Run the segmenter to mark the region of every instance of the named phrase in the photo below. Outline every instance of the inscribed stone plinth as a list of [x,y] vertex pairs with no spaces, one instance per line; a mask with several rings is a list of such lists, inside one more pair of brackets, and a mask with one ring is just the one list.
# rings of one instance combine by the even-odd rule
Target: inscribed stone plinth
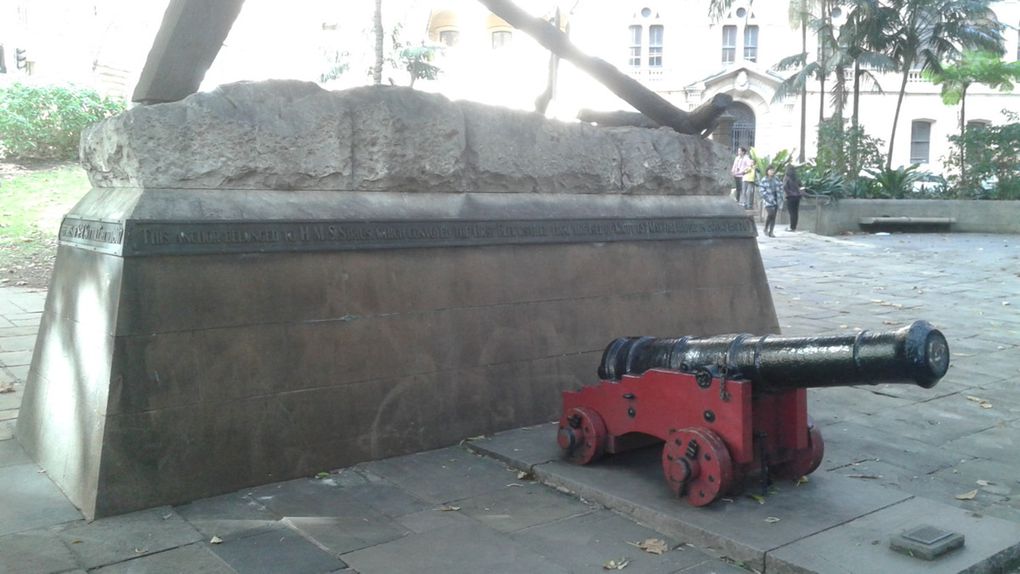
[[75,504],[91,517],[186,501],[363,461],[449,445],[469,436],[550,420],[557,415],[560,391],[592,382],[603,345],[617,336],[779,331],[749,217],[722,194],[727,181],[725,150],[709,142],[665,130],[601,129],[391,87],[327,92],[309,83],[275,82],[234,84],[175,103],[137,107],[90,130],[82,138],[82,155],[94,188],[63,221],[56,266],[18,426],[18,438]]

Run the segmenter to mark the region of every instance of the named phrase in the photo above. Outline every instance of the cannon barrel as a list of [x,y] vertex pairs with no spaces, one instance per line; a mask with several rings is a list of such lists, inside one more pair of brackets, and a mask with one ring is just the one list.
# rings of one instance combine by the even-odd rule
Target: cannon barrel
[[855,334],[808,337],[729,335],[700,338],[688,337],[674,338],[628,337],[616,339],[605,349],[598,373],[601,380],[618,380],[625,374],[636,375],[655,368],[692,372],[705,369],[725,372],[727,378],[749,380],[757,388],[768,390],[877,384],[914,384],[931,389],[945,374],[949,365],[949,347],[944,335],[927,321],[916,321],[900,329],[880,332],[864,331]]

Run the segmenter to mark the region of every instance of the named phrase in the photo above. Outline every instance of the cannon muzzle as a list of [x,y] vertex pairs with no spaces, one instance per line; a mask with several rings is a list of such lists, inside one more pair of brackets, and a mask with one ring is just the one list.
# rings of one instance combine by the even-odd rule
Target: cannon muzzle
[[757,388],[768,390],[877,384],[914,384],[931,389],[945,374],[949,365],[949,347],[944,335],[927,321],[916,321],[898,330],[877,332],[863,331],[855,334],[808,337],[756,336],[744,334],[696,338],[690,337],[672,338],[630,337],[615,339],[605,350],[597,373],[602,380],[618,380],[625,374],[637,375],[651,369],[665,369],[692,373],[703,370],[725,373],[728,378],[749,380]]

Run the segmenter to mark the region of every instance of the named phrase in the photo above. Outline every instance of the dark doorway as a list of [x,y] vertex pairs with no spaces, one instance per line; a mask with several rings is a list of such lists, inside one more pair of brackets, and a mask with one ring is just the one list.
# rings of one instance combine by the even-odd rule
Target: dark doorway
[[755,145],[755,115],[752,109],[745,104],[738,102],[733,102],[725,114],[732,116],[731,133],[731,149],[734,153],[740,147],[745,147],[749,149]]

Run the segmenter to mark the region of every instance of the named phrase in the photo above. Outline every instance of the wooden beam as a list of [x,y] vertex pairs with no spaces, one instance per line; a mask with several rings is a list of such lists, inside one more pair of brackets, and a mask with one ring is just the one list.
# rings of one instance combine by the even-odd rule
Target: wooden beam
[[135,103],[154,103],[178,101],[198,90],[201,82],[227,36],[240,10],[244,0],[170,0],[160,28],[156,36],[132,98]]

